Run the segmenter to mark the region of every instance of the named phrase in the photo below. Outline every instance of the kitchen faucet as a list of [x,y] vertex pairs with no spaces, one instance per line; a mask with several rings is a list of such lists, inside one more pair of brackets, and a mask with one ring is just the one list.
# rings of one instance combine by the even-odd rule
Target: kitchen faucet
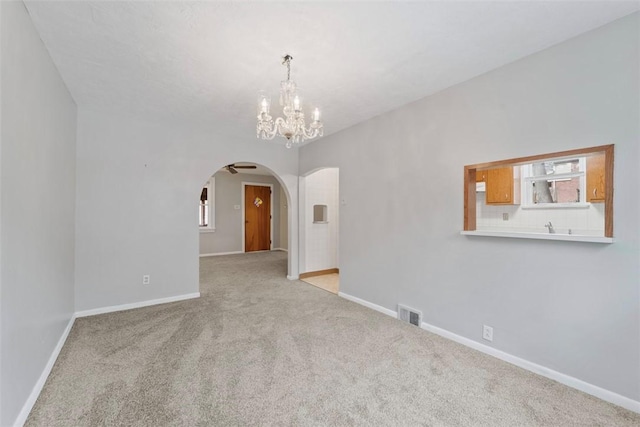
[[549,224],[545,224],[545,227],[548,228],[549,232],[549,234],[554,234],[555,232],[555,231],[551,222],[547,223]]

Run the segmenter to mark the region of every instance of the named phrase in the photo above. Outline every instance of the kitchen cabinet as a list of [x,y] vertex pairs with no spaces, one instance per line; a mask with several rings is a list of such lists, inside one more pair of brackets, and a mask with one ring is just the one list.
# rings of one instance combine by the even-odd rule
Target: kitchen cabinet
[[586,157],[586,179],[587,187],[586,191],[587,201],[593,203],[601,203],[605,201],[605,157],[604,153]]
[[513,167],[505,167],[485,171],[486,175],[486,204],[490,205],[515,204],[514,195],[514,184]]
[[[614,144],[533,155],[524,157],[464,165],[463,234],[490,236],[501,233],[508,227],[510,235],[503,237],[517,237],[510,232],[523,234],[522,238],[536,238],[542,234],[547,239],[560,240],[564,239],[585,242],[611,243],[614,232],[613,198],[614,194]],[[545,180],[561,201],[554,207],[561,210],[546,210],[552,207],[535,203],[536,185],[544,186]],[[556,221],[548,215],[561,215],[567,208],[565,230],[572,228],[572,234],[553,234],[541,226],[551,219],[556,226]],[[598,216],[604,216],[604,231],[593,237],[593,231],[601,229],[600,223],[592,222],[589,209],[567,209],[570,206],[580,208],[598,208]],[[507,222],[512,214],[517,214],[517,223],[494,223],[501,216]],[[544,174],[538,169],[540,163],[545,165]],[[531,209],[532,219],[525,215],[527,209]],[[523,210],[518,209],[522,198],[524,203]],[[575,202],[579,190],[580,202]],[[589,218],[583,218],[582,212],[587,213]],[[560,203],[573,203],[568,207]],[[481,181],[485,172],[485,182]],[[580,235],[582,229],[585,233]]]

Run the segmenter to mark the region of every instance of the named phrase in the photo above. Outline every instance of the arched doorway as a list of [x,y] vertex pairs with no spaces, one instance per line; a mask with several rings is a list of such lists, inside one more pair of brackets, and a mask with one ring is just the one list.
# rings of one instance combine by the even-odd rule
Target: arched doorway
[[298,278],[291,274],[290,249],[292,218],[289,190],[281,178],[269,168],[254,162],[234,162],[213,170],[211,176],[207,178],[199,192],[198,216],[199,220],[199,242],[200,276],[202,280],[203,267],[225,264],[225,269],[235,262],[240,270],[248,255],[262,254],[260,259],[274,261],[268,268],[272,269],[277,264],[276,275],[292,279]]

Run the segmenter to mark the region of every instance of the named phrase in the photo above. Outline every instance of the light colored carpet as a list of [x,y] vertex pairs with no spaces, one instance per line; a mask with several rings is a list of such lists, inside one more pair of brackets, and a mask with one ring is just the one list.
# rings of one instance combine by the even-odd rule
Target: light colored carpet
[[330,273],[332,274],[328,274],[317,276],[308,277],[301,280],[312,285],[325,290],[334,294],[338,294],[339,288],[339,274],[335,273]]
[[274,252],[201,259],[201,299],[78,319],[28,420],[27,426],[245,426],[249,425],[362,426],[419,425],[442,426],[639,426],[640,416],[361,306],[304,283],[286,280],[286,253]]

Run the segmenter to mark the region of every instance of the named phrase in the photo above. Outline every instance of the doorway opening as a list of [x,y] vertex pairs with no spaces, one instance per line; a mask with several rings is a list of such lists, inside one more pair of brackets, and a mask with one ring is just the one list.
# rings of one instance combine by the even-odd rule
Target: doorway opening
[[250,162],[239,162],[223,166],[209,177],[200,190],[199,227],[200,290],[207,293],[207,286],[215,281],[216,274],[220,275],[225,270],[242,269],[252,263],[268,266],[269,271],[288,278],[289,264],[288,242],[289,238],[289,198],[288,191],[279,177],[269,169],[259,164]]
[[339,210],[340,206],[339,185],[339,168],[322,168],[300,177],[300,214],[299,225],[300,247],[300,280],[338,295],[340,286],[339,263]]

